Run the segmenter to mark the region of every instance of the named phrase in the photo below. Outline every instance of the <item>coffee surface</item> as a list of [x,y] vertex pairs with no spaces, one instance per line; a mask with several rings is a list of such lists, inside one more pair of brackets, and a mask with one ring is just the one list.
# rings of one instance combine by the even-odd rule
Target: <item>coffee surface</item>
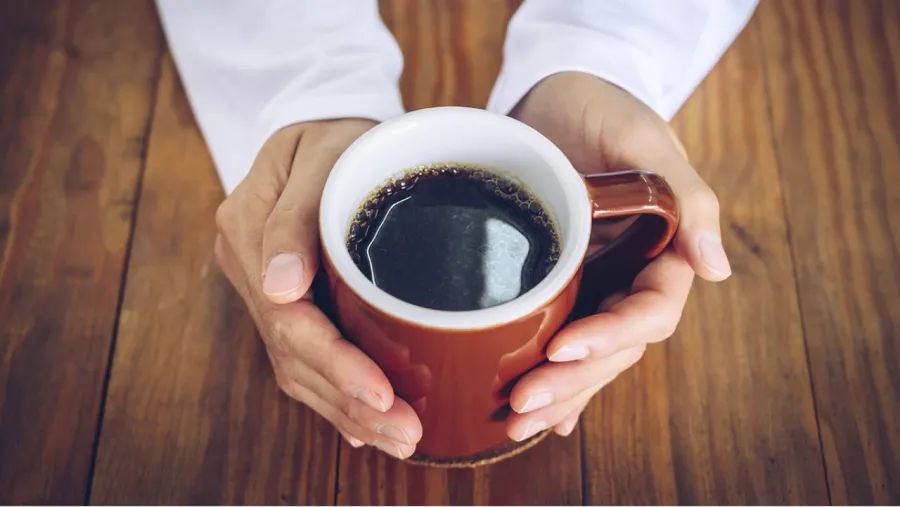
[[461,165],[446,164],[415,169],[375,191],[359,209],[351,224],[347,244],[352,259],[363,273],[378,287],[397,298],[418,306],[447,311],[464,311],[492,307],[519,297],[543,280],[555,264],[559,255],[559,242],[556,227],[543,205],[522,185],[489,170]]

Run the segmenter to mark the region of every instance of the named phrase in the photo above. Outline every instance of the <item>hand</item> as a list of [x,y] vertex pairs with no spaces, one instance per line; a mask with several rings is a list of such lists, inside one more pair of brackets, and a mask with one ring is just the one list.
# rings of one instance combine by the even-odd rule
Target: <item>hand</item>
[[722,281],[731,274],[730,266],[721,243],[718,202],[714,194],[689,164],[683,147],[665,121],[627,92],[603,80],[583,73],[567,72],[550,76],[536,85],[511,114],[539,131],[560,147],[580,172],[591,173],[636,169],[653,171],[665,177],[680,201],[681,220],[673,245],[638,274],[628,294],[617,294],[604,301],[598,314],[570,324],[553,338],[547,348],[548,363],[529,373],[518,382],[511,393],[511,406],[516,412],[508,422],[508,435],[515,440],[523,440],[544,429],[553,428],[557,434],[567,435],[572,432],[583,409],[593,395],[641,358],[647,344],[661,341],[673,334],[680,319],[695,273],[708,281]]
[[219,208],[216,216],[218,232],[215,249],[219,265],[244,300],[262,336],[280,388],[291,397],[307,405],[331,422],[353,446],[372,445],[398,458],[406,458],[412,454],[422,432],[420,421],[410,405],[395,396],[388,379],[372,360],[342,337],[325,315],[313,303],[309,289],[318,268],[318,209],[323,188],[329,172],[339,156],[354,140],[375,124],[367,120],[344,119],[298,124],[285,128],[274,134],[260,151],[247,177]]

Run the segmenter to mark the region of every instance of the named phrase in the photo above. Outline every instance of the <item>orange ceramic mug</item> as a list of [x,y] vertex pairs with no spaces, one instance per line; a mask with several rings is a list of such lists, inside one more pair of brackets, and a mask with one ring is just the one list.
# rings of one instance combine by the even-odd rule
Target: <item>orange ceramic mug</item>
[[[510,386],[523,374],[545,360],[545,345],[573,313],[584,271],[601,270],[593,277],[610,277],[633,272],[664,249],[676,231],[678,216],[676,200],[663,178],[651,173],[636,171],[582,177],[561,151],[540,133],[511,118],[476,109],[447,107],[415,111],[375,127],[350,146],[336,163],[325,186],[320,209],[320,234],[333,314],[344,335],[369,355],[385,372],[397,395],[408,401],[420,416],[424,431],[415,458],[442,464],[468,464],[513,453],[518,445],[510,441],[505,431]],[[560,259],[543,281],[520,297],[495,307],[465,312],[442,311],[415,306],[392,296],[373,285],[354,264],[345,246],[351,219],[367,196],[375,189],[412,167],[446,162],[467,163],[489,168],[518,180],[538,197],[556,221],[560,238]],[[597,261],[584,265],[597,220],[635,214],[645,214],[624,235],[592,256]],[[592,278],[590,289],[607,285]]]

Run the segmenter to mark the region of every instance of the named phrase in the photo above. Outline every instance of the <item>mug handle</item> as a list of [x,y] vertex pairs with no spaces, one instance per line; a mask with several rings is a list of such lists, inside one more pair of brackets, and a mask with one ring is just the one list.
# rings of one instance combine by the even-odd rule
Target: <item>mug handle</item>
[[[632,216],[637,218],[625,231],[598,251],[588,254],[585,260],[581,287],[572,317],[579,318],[595,313],[602,300],[618,290],[628,287],[640,271],[665,249],[675,234],[679,221],[678,203],[673,191],[664,178],[655,173],[639,170],[620,172],[582,175],[590,197],[595,232],[601,223],[615,221]],[[598,247],[592,233],[592,247]]]

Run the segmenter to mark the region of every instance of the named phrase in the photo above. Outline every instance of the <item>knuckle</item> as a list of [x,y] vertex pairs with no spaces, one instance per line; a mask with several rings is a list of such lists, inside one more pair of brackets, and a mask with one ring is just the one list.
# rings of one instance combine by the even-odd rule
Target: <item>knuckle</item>
[[263,186],[257,185],[247,190],[246,194],[248,202],[248,206],[257,210],[271,210],[274,203],[276,203],[280,195],[280,190],[284,185],[280,183],[274,186],[269,185]]
[[334,407],[341,415],[349,420],[353,421],[357,420],[358,410],[350,397],[346,396],[339,396],[337,400],[334,403]]
[[643,356],[645,354],[647,346],[646,344],[641,344],[641,345],[634,347],[629,355],[628,360],[629,366],[636,364]]
[[265,337],[267,344],[276,352],[283,355],[287,355],[291,352],[292,334],[292,328],[288,322],[278,317],[277,312],[272,308],[264,308],[260,313],[261,324],[266,330]]
[[625,117],[621,129],[623,140],[631,146],[642,151],[647,149],[647,145],[648,140],[662,139],[668,139],[669,135],[666,129],[667,125],[655,113],[642,109]]
[[233,201],[232,199],[225,199],[218,207],[215,214],[215,220],[217,229],[221,232],[227,231],[234,220]]
[[677,328],[678,322],[678,318],[663,318],[658,321],[652,334],[651,342],[657,342],[665,340],[674,334]]
[[364,419],[363,403],[355,401],[348,398],[345,398],[345,403],[344,401],[345,409],[344,414],[351,420],[361,424]]
[[687,196],[687,200],[702,213],[707,214],[712,214],[719,215],[720,207],[719,201],[715,193],[706,184],[700,184]]

